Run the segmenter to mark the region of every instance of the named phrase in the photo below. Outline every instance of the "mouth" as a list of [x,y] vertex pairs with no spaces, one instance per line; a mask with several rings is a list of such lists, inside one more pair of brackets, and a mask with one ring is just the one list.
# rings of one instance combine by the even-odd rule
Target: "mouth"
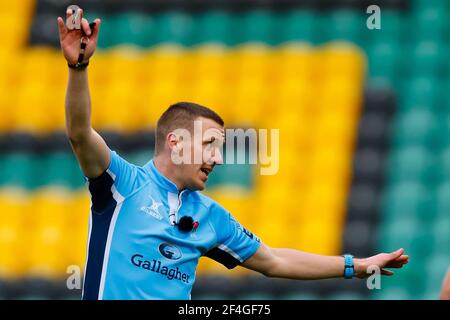
[[212,169],[203,167],[199,169],[201,170],[200,171],[204,173],[206,176],[207,178],[208,176],[212,171]]

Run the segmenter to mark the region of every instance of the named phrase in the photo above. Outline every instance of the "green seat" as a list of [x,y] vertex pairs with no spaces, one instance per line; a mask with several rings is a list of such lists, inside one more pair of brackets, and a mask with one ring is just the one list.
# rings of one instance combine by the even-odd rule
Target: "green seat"
[[231,30],[232,20],[232,15],[225,11],[218,10],[216,11],[208,11],[197,14],[194,20],[195,22],[192,30],[191,41],[192,44],[217,43],[228,46],[232,44],[232,34]]
[[44,155],[40,157],[40,162],[43,169],[44,169],[41,174],[41,178],[39,179],[41,186],[60,186],[72,189],[83,187],[84,183],[83,175],[75,157],[72,153],[58,152],[55,153]]
[[0,187],[12,187],[26,189],[33,189],[36,184],[36,180],[42,172],[42,168],[40,168],[35,156],[31,154],[23,153],[11,153],[9,154],[5,154],[0,157]]
[[153,157],[153,151],[151,150],[147,150],[143,151],[138,151],[124,155],[124,158],[129,162],[135,165],[142,166],[143,166],[149,162]]
[[250,165],[236,164],[227,164],[225,165],[217,166],[209,177],[207,184],[210,188],[222,186],[221,187],[225,186],[241,188],[250,190],[253,185],[253,173],[254,167]]
[[428,259],[428,262],[425,267],[425,271],[427,275],[426,289],[428,293],[434,292],[436,300],[438,298],[442,285],[443,280],[450,267],[450,254],[447,247],[446,251],[444,247],[438,254],[434,255]]
[[442,182],[445,182],[450,180],[450,146],[447,146],[442,152],[439,156],[439,163],[440,173],[440,177]]
[[395,125],[395,130],[394,141],[397,146],[419,145],[425,147],[434,147],[440,143],[442,137],[439,137],[440,131],[440,124],[437,119],[435,114],[429,110],[421,108],[415,108],[398,116]]
[[[438,213],[438,215],[443,217],[449,213],[450,213],[450,181],[446,181],[437,187],[435,196],[436,198],[436,209]],[[447,165],[450,165],[450,163],[447,163]]]
[[234,15],[233,24],[233,32],[234,44],[239,44],[253,42],[268,44],[273,44],[272,35],[272,27],[273,21],[272,12],[268,10],[252,10],[247,12],[241,12]]
[[390,187],[386,190],[382,201],[383,205],[383,212],[385,219],[414,219],[413,223],[427,222],[436,215],[435,214],[433,199],[428,188],[424,185],[413,182],[403,182]]
[[363,34],[367,32],[366,22],[365,24],[366,17],[364,13],[353,10],[343,9],[338,10],[334,10],[329,13],[323,14],[320,27],[317,30],[317,38],[320,42],[324,42],[340,40],[344,40],[353,42],[358,44],[362,43],[361,39]]
[[151,16],[146,15],[137,13],[124,13],[119,16],[115,22],[115,33],[116,39],[114,42],[116,45],[121,44],[126,44],[146,48],[152,45],[152,30],[154,30],[154,21]]
[[418,108],[432,110],[436,109],[441,102],[442,94],[442,87],[436,84],[440,83],[439,79],[429,76],[423,76],[419,77],[414,77],[410,80],[404,79],[402,86],[400,89],[400,108],[405,111]]
[[184,46],[188,46],[191,42],[190,36],[191,36],[194,23],[192,18],[193,17],[186,13],[174,11],[170,12],[162,12],[157,14],[153,17],[151,37],[151,44],[175,44]]
[[431,5],[428,6],[419,11],[417,10],[413,12],[411,19],[412,25],[416,26],[413,33],[410,33],[410,36],[416,40],[423,40],[440,42],[444,41],[447,24],[447,17],[446,13],[447,11]]
[[438,254],[444,250],[445,252],[446,248],[450,248],[450,217],[448,213],[450,211],[446,211],[446,215],[436,217],[433,226],[432,230],[434,238],[432,243],[433,249],[433,254]]
[[[383,285],[381,290],[374,290],[373,298],[377,300],[407,300],[411,298],[411,295],[405,287],[397,286],[393,287],[395,286],[385,287]],[[387,278],[383,278],[383,280],[385,279]]]
[[417,44],[413,49],[412,54],[412,64],[415,68],[408,68],[416,74],[423,75],[436,75],[442,71],[443,64],[447,57],[447,53],[444,49],[446,48],[440,42],[426,41],[422,41]]
[[364,21],[361,22],[365,29],[364,36],[366,44],[365,47],[372,46],[383,43],[399,43],[399,41],[403,35],[402,28],[403,22],[403,18],[398,10],[382,9],[381,14],[381,29],[369,30],[366,27],[366,23],[365,19],[369,16],[366,15]]
[[379,235],[379,242],[381,245],[383,251],[390,252],[399,248],[404,248],[411,256],[420,256],[425,257],[430,254],[431,249],[433,245],[434,236],[431,229],[432,228],[424,229],[425,224],[412,216],[400,218],[386,218]]
[[398,53],[399,47],[398,43],[394,42],[383,42],[381,43],[377,43],[372,46],[368,48],[368,62],[369,72],[371,77],[380,77],[384,78],[391,79],[395,77],[397,71],[398,59]]
[[435,170],[434,166],[436,162],[434,154],[423,147],[417,146],[408,146],[410,147],[397,148],[391,156],[389,174],[390,172],[391,181],[416,181],[424,183],[429,183],[434,181]]
[[288,12],[284,11],[275,14],[274,22],[273,37],[276,44],[293,41],[303,41],[313,43],[316,41],[315,32],[318,25],[318,16],[314,11],[308,10],[289,10]]
[[[99,34],[98,47],[105,49],[113,47],[125,40],[117,37],[117,30],[115,29],[121,17],[117,15],[103,15],[102,18],[101,30]],[[95,17],[97,16],[92,16]]]
[[126,45],[148,47],[154,43],[151,42],[154,29],[155,29],[154,20],[152,17],[146,15],[135,13],[123,13],[121,14],[112,14],[103,18],[102,19],[102,23],[98,45],[102,48],[110,48],[121,45]]
[[425,10],[430,7],[438,9],[445,13],[449,8],[448,1],[446,0],[410,0],[410,5],[414,14],[421,14]]

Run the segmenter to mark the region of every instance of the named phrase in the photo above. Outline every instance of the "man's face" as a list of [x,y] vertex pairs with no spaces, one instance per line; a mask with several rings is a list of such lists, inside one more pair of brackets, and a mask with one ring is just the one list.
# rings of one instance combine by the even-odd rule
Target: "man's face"
[[188,164],[180,164],[180,181],[182,181],[185,187],[191,190],[203,190],[209,175],[213,170],[216,164],[223,164],[222,152],[224,141],[224,128],[213,120],[201,117],[198,117],[194,126],[198,129],[194,129],[191,133],[192,138],[189,144],[183,147],[187,149],[190,148],[191,152],[191,162]]

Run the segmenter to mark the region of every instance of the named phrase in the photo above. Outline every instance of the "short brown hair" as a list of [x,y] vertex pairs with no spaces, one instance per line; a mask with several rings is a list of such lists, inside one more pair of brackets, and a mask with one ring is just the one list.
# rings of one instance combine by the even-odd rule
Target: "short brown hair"
[[157,154],[163,150],[166,137],[168,133],[176,129],[181,128],[189,130],[193,130],[193,124],[194,120],[200,117],[210,119],[222,126],[224,126],[224,121],[217,113],[210,109],[201,105],[189,102],[179,102],[172,105],[162,114],[157,123],[156,131],[155,154]]

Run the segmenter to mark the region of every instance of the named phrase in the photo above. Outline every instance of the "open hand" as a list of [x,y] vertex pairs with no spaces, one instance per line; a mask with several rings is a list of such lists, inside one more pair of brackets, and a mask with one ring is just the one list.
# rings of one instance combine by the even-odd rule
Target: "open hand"
[[[58,25],[61,48],[66,59],[69,64],[77,64],[79,55],[81,40],[84,36],[84,40],[87,44],[85,51],[83,64],[84,63],[88,62],[96,50],[100,25],[102,20],[98,19],[95,20],[95,26],[92,30],[87,20],[83,16],[83,10],[79,8],[81,19],[81,30],[68,30],[63,19],[59,16],[57,20]],[[70,9],[66,13],[66,19],[71,17],[72,13]]]
[[404,249],[397,249],[399,250],[389,253],[383,253],[373,256],[367,258],[359,259],[355,259],[354,263],[355,265],[355,273],[358,278],[367,278],[372,274],[367,272],[368,268],[371,266],[376,266],[380,268],[382,275],[391,276],[395,273],[391,271],[385,269],[388,268],[401,268],[408,263],[409,259],[409,255],[404,255]]

